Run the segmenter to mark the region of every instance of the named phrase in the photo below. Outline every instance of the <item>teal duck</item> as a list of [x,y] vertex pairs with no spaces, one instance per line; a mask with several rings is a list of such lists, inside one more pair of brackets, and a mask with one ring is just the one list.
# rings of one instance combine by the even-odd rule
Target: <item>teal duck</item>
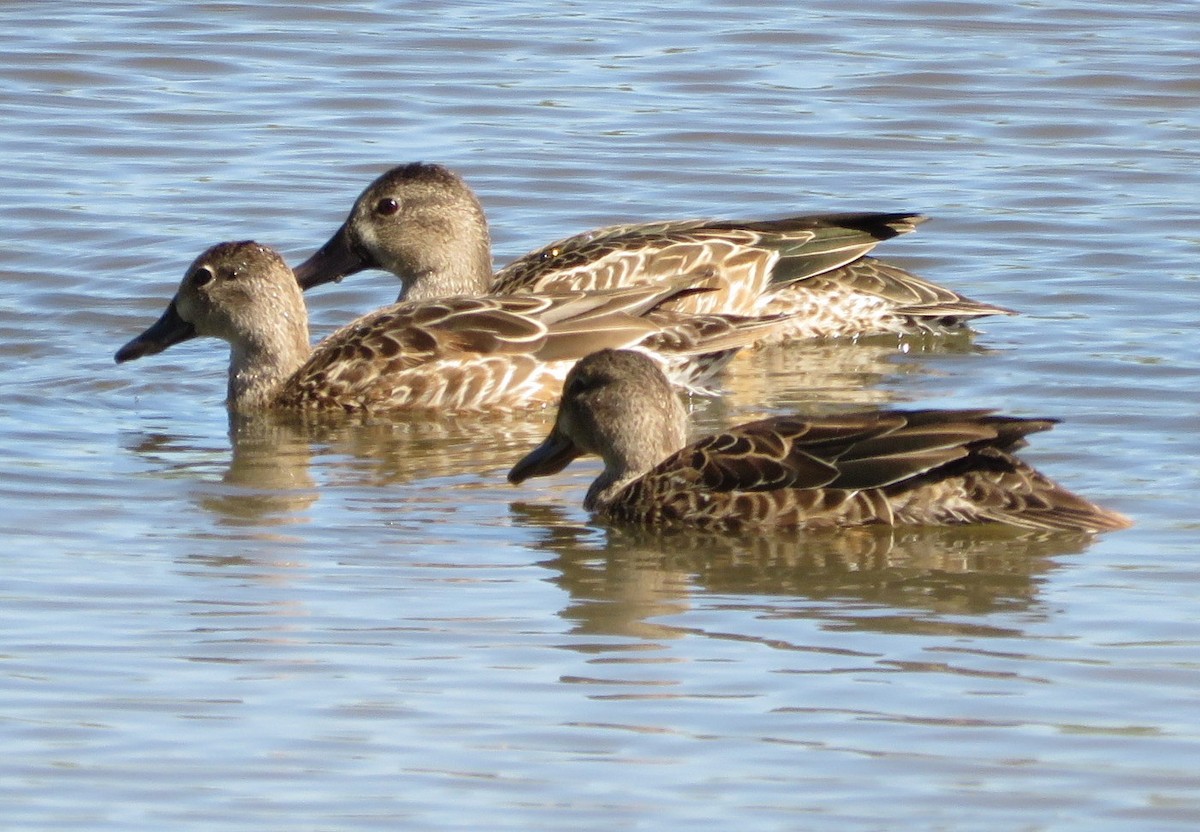
[[372,267],[389,271],[402,280],[401,299],[431,299],[461,295],[480,296],[602,289],[673,280],[684,274],[706,276],[719,283],[719,291],[677,299],[671,304],[686,311],[754,316],[786,314],[790,322],[765,334],[762,342],[811,338],[938,332],[960,329],[976,317],[1013,313],[1005,308],[975,301],[867,255],[878,243],[914,229],[925,217],[903,213],[849,213],[809,215],[762,221],[679,220],[612,226],[565,238],[524,256],[494,274],[487,219],[478,198],[459,176],[439,164],[413,163],[391,169],[372,182],[357,199],[342,227],[295,271],[305,290]]
[[236,413],[274,408],[358,411],[412,409],[445,412],[536,407],[557,401],[567,369],[580,357],[602,347],[632,347],[650,354],[683,388],[700,386],[734,351],[758,337],[775,320],[685,314],[660,308],[673,297],[706,289],[683,281],[668,286],[634,287],[605,292],[578,292],[403,302],[376,310],[339,329],[314,348],[310,346],[306,308],[293,272],[274,250],[250,241],[217,244],[204,252],[188,268],[178,290],[158,321],[115,353],[118,364],[150,355],[200,335],[227,340],[231,349],[227,404]]
[[982,410],[889,410],[813,418],[781,416],[748,423],[687,445],[685,409],[655,364],[632,351],[608,349],[582,359],[568,374],[554,427],[545,441],[512,468],[507,478],[515,485],[531,477],[554,474],[585,453],[600,455],[605,469],[588,490],[584,506],[610,519],[652,526],[731,530],[913,524],[942,526],[969,523],[999,523],[1028,529],[1097,532],[1126,528],[1131,521],[1073,494],[1014,456],[1030,433],[1050,429],[1055,420],[1007,417]]

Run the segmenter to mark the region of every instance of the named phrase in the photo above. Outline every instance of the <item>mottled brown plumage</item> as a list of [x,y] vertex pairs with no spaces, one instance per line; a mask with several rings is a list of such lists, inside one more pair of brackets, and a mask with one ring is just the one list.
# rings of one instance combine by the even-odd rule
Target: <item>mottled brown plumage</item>
[[555,426],[545,442],[515,465],[508,477],[513,482],[557,472],[583,453],[600,454],[606,468],[589,490],[584,505],[608,518],[640,524],[724,530],[907,524],[941,525],[992,522],[1033,529],[1096,532],[1128,527],[1129,521],[1068,491],[1014,456],[1030,433],[1050,429],[1054,420],[1007,417],[982,410],[875,411],[817,418],[777,417],[746,424],[685,446],[686,412],[655,364],[630,351],[605,350],[579,361],[567,378]]
[[305,305],[294,275],[277,253],[253,242],[222,243],[201,254],[189,268],[176,295],[159,321],[116,353],[117,362],[137,359],[202,334],[222,338],[231,344],[228,405],[236,411],[287,408],[359,411],[418,409],[445,411],[524,408],[557,401],[566,372],[579,357],[604,347],[635,347],[649,353],[682,386],[697,386],[739,347],[752,341],[776,321],[686,314],[660,308],[665,300],[704,288],[680,282],[668,286],[627,288],[609,292],[568,292],[542,295],[471,297],[393,304],[357,319],[310,350]]
[[1011,313],[1000,307],[977,302],[867,255],[878,243],[914,229],[925,217],[902,213],[856,213],[812,215],[765,221],[680,220],[612,226],[565,238],[522,257],[493,274],[487,219],[477,198],[463,180],[443,166],[417,163],[394,168],[373,181],[357,199],[347,219],[330,240],[295,270],[302,287],[309,288],[371,267],[390,271],[402,280],[401,298],[426,299],[456,295],[515,294],[605,289],[673,281],[682,276],[709,278],[716,291],[678,298],[668,304],[683,311],[757,316],[781,311],[790,317],[788,324],[764,336],[764,342],[817,337],[843,337],[949,330],[980,316]]

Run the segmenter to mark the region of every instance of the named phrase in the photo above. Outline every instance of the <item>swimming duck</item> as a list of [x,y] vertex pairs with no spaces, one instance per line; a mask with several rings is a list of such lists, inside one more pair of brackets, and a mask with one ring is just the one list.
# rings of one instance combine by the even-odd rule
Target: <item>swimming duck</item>
[[372,267],[395,273],[402,282],[400,299],[422,300],[459,295],[517,294],[600,289],[671,280],[683,275],[704,275],[718,280],[721,291],[675,299],[671,305],[690,311],[747,315],[788,314],[789,324],[766,333],[762,342],[819,337],[843,337],[948,331],[980,316],[1013,313],[1001,307],[975,301],[866,255],[880,242],[912,230],[926,218],[908,213],[854,213],[810,215],[763,221],[679,220],[612,226],[565,238],[524,256],[494,274],[487,219],[478,198],[459,176],[440,164],[414,163],[392,168],[372,182],[356,200],[347,219],[328,241],[295,270],[305,290]]
[[115,353],[118,364],[150,355],[197,336],[215,336],[231,345],[227,404],[236,413],[274,408],[374,411],[399,408],[450,411],[523,408],[557,401],[566,371],[580,357],[602,346],[637,347],[655,356],[682,386],[698,385],[737,349],[774,324],[773,320],[690,315],[658,309],[665,300],[704,288],[682,282],[667,286],[629,288],[607,292],[575,292],[398,303],[366,314],[311,348],[303,296],[291,270],[277,252],[251,241],[221,243],[206,250],[189,266],[177,292],[158,321]]
[[645,525],[727,530],[911,524],[944,525],[991,522],[1032,529],[1098,532],[1126,528],[1131,521],[1071,493],[1014,456],[1027,434],[1049,429],[1055,420],[1001,416],[985,410],[887,410],[814,418],[780,416],[745,424],[688,445],[686,411],[655,364],[632,351],[605,349],[578,361],[567,377],[555,424],[547,439],[510,469],[509,482],[556,473],[582,454],[600,455],[605,469],[588,490],[583,506],[607,518]]

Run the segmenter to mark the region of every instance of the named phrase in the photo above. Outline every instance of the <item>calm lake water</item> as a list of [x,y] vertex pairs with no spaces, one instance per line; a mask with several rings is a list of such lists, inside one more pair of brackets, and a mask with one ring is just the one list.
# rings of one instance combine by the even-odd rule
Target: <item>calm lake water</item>
[[[1196,313],[1200,306],[1200,25],[1193,2],[897,2],[493,3],[9,3],[0,8],[0,208],[6,238],[0,261],[0,742],[0,828],[19,830],[1064,830],[1195,829],[1200,823],[1200,571]],[[695,403],[697,431],[771,412],[874,405],[981,406],[1063,419],[1027,456],[1061,482],[1136,519],[1134,529],[1094,540],[973,530],[665,540],[593,523],[579,505],[595,463],[513,489],[502,475],[545,431],[549,417],[232,425],[223,407],[225,347],[201,340],[133,365],[113,366],[113,351],[157,317],[191,259],[214,241],[255,237],[298,261],[329,236],[365,182],[393,163],[440,160],[466,175],[489,210],[499,262],[565,234],[623,220],[694,216],[765,217],[820,210],[923,210],[936,219],[880,253],[967,295],[1022,310],[1022,317],[984,321],[975,337],[789,347],[739,358],[721,400]],[[372,272],[310,297],[317,335],[395,297],[395,280]]]

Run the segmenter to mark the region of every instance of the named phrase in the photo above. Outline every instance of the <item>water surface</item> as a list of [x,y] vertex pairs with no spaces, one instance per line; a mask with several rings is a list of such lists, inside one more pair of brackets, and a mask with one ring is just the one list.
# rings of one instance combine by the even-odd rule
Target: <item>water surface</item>
[[[850,2],[804,4],[419,4],[10,4],[0,11],[0,213],[8,236],[0,266],[0,530],[4,555],[0,644],[0,796],[9,829],[980,829],[1193,829],[1200,820],[1197,487],[1196,343],[1200,68],[1194,7],[1188,3]],[[365,182],[393,163],[440,160],[467,176],[488,209],[500,263],[559,236],[610,222],[680,216],[768,217],[817,210],[924,210],[936,219],[880,253],[970,296],[1022,310],[1022,317],[984,321],[975,337],[803,346],[740,358],[721,400],[694,404],[698,431],[773,412],[897,404],[986,407],[1063,419],[1027,456],[1062,482],[1135,518],[1135,529],[1094,540],[980,529],[785,535],[759,540],[646,535],[593,523],[578,505],[595,464],[512,489],[502,473],[544,433],[551,416],[346,423],[231,422],[223,408],[225,351],[204,340],[119,368],[111,354],[158,315],[192,257],[216,241],[254,237],[298,261],[329,236]],[[394,280],[367,273],[309,298],[317,335],[395,296]]]

